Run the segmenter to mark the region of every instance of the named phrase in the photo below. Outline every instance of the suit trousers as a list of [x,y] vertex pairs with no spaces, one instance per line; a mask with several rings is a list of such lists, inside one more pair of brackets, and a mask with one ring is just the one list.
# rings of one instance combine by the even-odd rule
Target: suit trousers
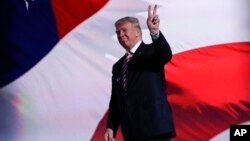
[[132,130],[131,125],[129,119],[129,117],[126,111],[125,110],[122,123],[121,127],[122,126],[121,128],[124,141],[170,141],[170,139],[168,135],[166,134],[165,136],[165,134],[158,136],[153,137],[146,139],[138,139],[134,134]]

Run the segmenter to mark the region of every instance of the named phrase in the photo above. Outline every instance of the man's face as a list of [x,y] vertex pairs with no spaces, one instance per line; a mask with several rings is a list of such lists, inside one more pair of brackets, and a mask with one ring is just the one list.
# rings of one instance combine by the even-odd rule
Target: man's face
[[140,34],[139,29],[135,28],[130,22],[126,22],[122,24],[117,27],[116,28],[116,32],[119,43],[126,49],[130,49],[129,50],[140,40]]

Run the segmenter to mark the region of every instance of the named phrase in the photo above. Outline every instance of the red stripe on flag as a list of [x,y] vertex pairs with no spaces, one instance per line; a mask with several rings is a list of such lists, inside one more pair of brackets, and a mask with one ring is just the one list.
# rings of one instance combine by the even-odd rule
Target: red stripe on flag
[[166,77],[168,81],[168,98],[171,103],[173,111],[175,123],[177,131],[177,136],[173,141],[200,140],[208,140],[210,139],[220,132],[228,128],[230,124],[235,124],[250,120],[250,74],[249,76],[250,68],[250,43],[234,43],[230,44],[226,44],[206,47],[193,50],[174,55],[172,62],[166,65]]
[[108,1],[109,0],[83,0],[85,1],[79,0],[66,1],[58,0],[52,0],[52,5],[55,16],[56,21],[59,34],[60,37],[62,37],[66,34],[76,26],[80,23],[85,20],[91,16],[103,7]]

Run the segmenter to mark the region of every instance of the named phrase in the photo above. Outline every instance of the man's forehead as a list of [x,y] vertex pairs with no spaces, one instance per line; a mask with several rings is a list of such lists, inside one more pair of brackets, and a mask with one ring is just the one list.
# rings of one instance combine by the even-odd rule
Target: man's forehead
[[120,28],[129,27],[130,26],[131,28],[132,23],[127,21],[123,21],[125,22],[119,23],[116,27],[116,28]]

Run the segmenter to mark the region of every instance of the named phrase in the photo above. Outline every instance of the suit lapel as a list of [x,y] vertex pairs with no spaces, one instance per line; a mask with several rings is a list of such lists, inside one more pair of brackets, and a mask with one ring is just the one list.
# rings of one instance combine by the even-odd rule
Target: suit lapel
[[[124,62],[126,55],[124,55],[119,61],[117,64],[116,73],[116,80],[118,84],[120,90],[121,89],[123,92],[123,88],[121,78],[121,72],[122,66]],[[131,64],[135,63],[133,62],[137,60],[135,59],[141,56],[140,55],[142,54],[142,51],[145,46],[146,45],[142,42],[138,48],[133,55],[133,56],[129,63],[128,69],[130,68]],[[133,71],[129,70],[128,73],[128,84],[127,86],[129,90],[129,87],[133,86],[133,79],[135,79],[136,73],[136,72],[132,70]]]
[[121,77],[121,71],[123,63],[125,59],[126,55],[125,55],[118,61],[117,66],[115,69],[115,73],[116,81],[118,88],[118,89],[123,91],[123,89]]
[[133,55],[133,58],[132,59],[137,57],[141,55],[142,51],[145,46],[144,42],[143,41]]
[[137,73],[136,71],[131,69],[131,64],[132,66],[136,65],[134,64],[137,59],[137,58],[141,56],[143,52],[142,53],[144,46],[145,48],[145,44],[142,42],[138,48],[133,55],[132,59],[130,60],[129,65],[130,70],[128,72],[128,84],[127,86],[129,90],[133,85],[133,83],[136,78]]

